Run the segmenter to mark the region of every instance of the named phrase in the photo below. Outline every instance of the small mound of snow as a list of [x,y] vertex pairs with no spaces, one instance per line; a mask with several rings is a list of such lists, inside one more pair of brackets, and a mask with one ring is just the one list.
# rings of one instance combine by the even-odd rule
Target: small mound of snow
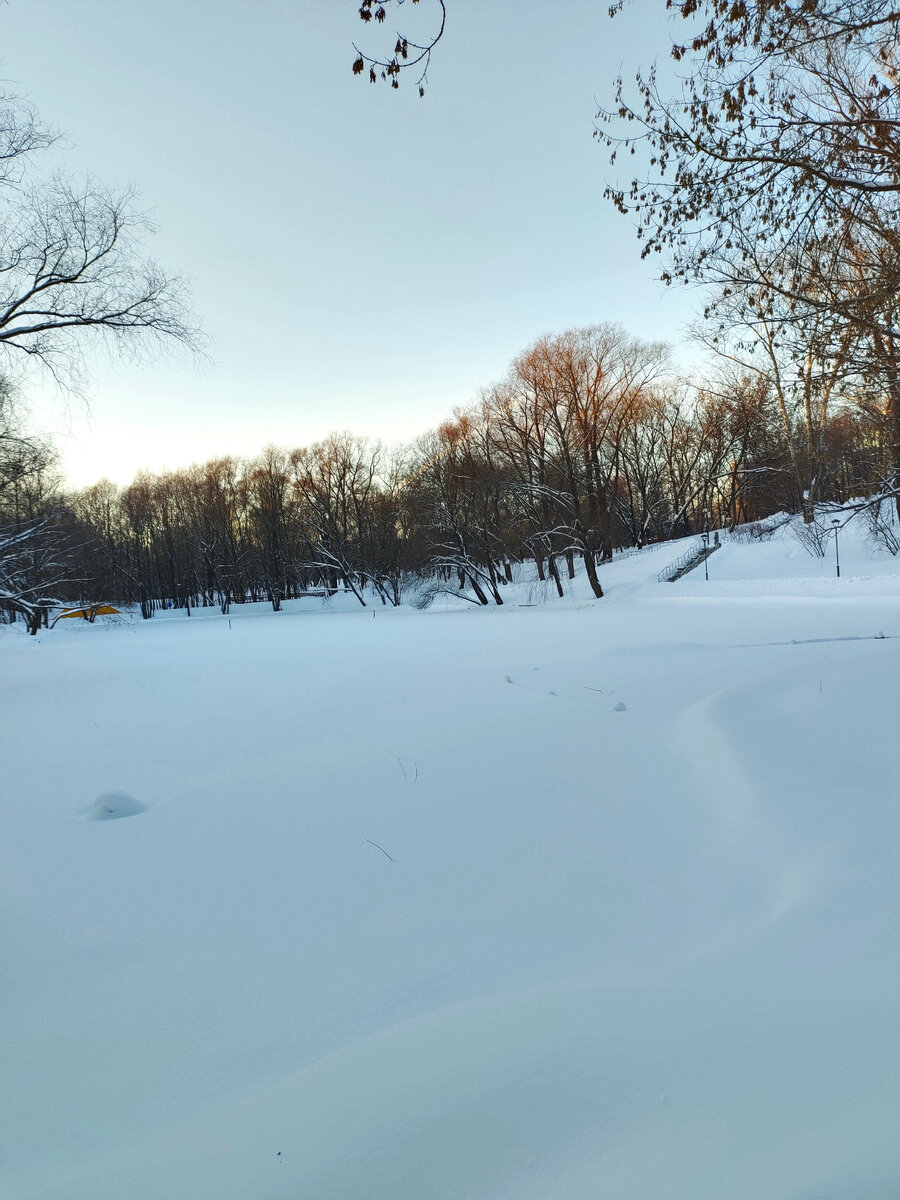
[[123,792],[111,791],[99,795],[87,814],[87,819],[94,820],[109,820],[123,818],[141,814],[148,809],[148,805]]

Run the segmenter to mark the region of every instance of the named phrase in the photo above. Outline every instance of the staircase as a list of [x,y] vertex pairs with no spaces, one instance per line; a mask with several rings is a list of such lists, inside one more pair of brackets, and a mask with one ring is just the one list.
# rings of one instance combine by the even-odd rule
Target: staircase
[[692,547],[677,559],[661,570],[657,576],[658,582],[674,582],[703,563],[713,553],[720,548],[720,543],[716,542],[708,545],[701,544]]

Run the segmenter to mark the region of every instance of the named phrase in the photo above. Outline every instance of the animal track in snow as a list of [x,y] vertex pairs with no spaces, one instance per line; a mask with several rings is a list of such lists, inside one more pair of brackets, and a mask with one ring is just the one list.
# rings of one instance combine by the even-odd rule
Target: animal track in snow
[[[607,696],[617,691],[617,688],[605,689],[584,684],[578,684],[568,679],[563,679],[562,685],[557,681],[557,687],[548,689],[545,685],[553,680],[546,679],[539,684],[537,681],[529,682],[523,679],[517,679],[507,673],[503,678],[504,683],[512,685],[533,695],[560,698],[582,705],[590,705],[594,703],[580,693],[584,691]],[[533,667],[531,671],[537,672],[541,668]],[[622,712],[624,704],[617,710]]]

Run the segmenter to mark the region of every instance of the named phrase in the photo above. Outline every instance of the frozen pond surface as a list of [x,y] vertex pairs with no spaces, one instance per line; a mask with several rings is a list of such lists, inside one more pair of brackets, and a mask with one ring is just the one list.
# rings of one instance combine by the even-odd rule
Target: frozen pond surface
[[299,602],[279,614],[248,608],[105,627],[68,624],[33,640],[6,629],[0,637],[2,772],[2,1020],[0,1190],[11,1200],[737,1200],[894,1200],[900,1180],[900,1020],[900,821],[895,708],[900,668],[900,572],[846,536],[840,581],[789,541],[726,547],[710,559],[710,584],[695,573],[673,586],[654,582],[671,545],[605,568],[606,599],[538,603],[524,584],[508,590],[503,609],[412,612]]

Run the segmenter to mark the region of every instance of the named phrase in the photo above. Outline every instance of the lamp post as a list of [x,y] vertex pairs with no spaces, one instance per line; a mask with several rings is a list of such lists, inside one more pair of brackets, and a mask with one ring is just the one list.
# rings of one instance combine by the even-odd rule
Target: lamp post
[[704,529],[701,536],[704,546],[705,553],[704,558],[704,565],[705,579],[708,583],[708,561],[709,539],[709,526],[710,510],[704,510]]
[[840,520],[835,517],[832,521],[835,533],[836,572],[836,577],[840,578],[839,545],[839,538]]

